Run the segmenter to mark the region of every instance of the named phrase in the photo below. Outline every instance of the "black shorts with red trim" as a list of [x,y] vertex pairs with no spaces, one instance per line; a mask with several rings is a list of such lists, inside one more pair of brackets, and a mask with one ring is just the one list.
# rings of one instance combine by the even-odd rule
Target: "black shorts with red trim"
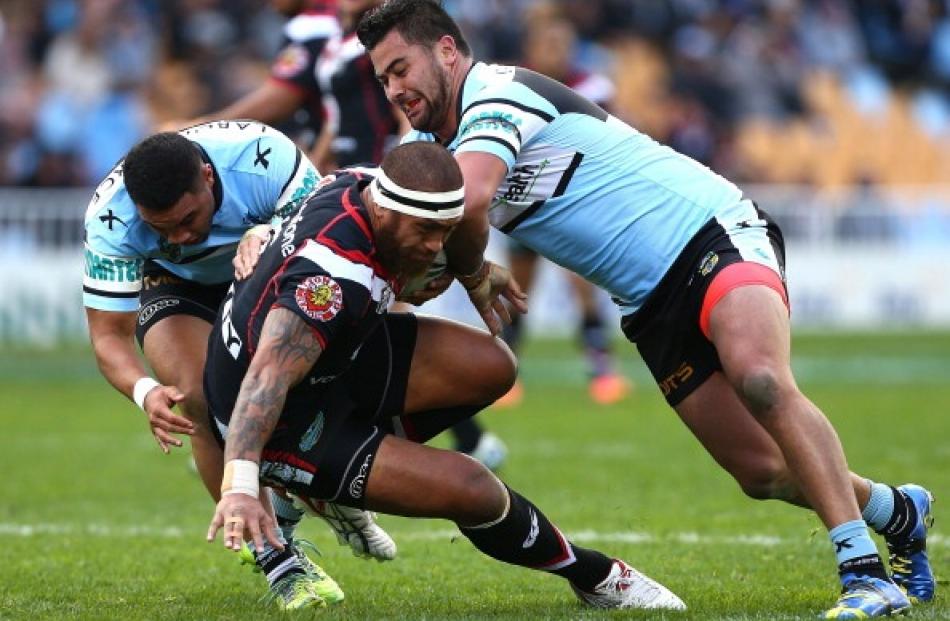
[[[748,235],[743,238],[744,247],[740,249],[721,224],[713,218],[701,228],[688,243],[644,304],[637,312],[622,318],[621,327],[626,337],[635,344],[668,403],[674,407],[696,389],[714,373],[723,368],[715,347],[703,332],[699,321],[710,285],[727,266],[746,262],[742,253],[755,249],[755,245],[748,246]],[[787,304],[784,279],[785,251],[782,233],[773,220],[763,211],[757,210],[761,223],[744,223],[743,229],[762,228],[760,249],[774,255],[781,274],[765,267],[775,278],[762,280],[763,284],[781,288]]]
[[[369,474],[382,439],[393,432],[391,420],[403,411],[417,332],[417,319],[413,314],[388,314],[363,344],[351,367],[343,374],[327,383],[316,399],[309,390],[305,399],[295,398],[293,392],[289,395],[279,422],[262,452],[261,479],[266,483],[312,499],[325,500],[363,508]],[[214,413],[214,399],[209,399],[209,414],[216,439],[223,445],[222,433],[227,429]],[[213,381],[213,372],[206,375],[206,381]],[[206,385],[206,390],[213,394],[213,388]]]
[[141,347],[147,331],[162,319],[175,315],[190,315],[214,324],[219,306],[225,298],[230,282],[218,284],[203,284],[184,279],[166,270],[152,261],[146,261],[144,266],[142,291],[139,296],[140,304],[136,320],[136,337]]

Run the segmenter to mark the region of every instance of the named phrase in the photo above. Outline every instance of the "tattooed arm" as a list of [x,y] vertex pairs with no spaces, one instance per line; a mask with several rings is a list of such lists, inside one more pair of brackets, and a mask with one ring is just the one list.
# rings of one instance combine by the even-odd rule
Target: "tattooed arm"
[[322,351],[320,344],[311,328],[300,318],[291,311],[281,308],[275,308],[268,315],[263,325],[260,341],[243,381],[230,422],[224,457],[226,462],[233,459],[259,461],[261,453],[279,418],[289,389],[300,381],[312,368]]
[[277,549],[283,549],[276,531],[276,521],[259,500],[258,463],[264,446],[270,437],[281,414],[289,389],[300,381],[312,368],[323,349],[311,328],[295,314],[285,309],[275,308],[266,317],[258,347],[242,383],[230,423],[225,448],[225,471],[221,496],[207,534],[208,541],[213,541],[219,529],[224,528],[224,546],[234,551],[240,551],[243,539],[249,535],[260,550],[265,538]]

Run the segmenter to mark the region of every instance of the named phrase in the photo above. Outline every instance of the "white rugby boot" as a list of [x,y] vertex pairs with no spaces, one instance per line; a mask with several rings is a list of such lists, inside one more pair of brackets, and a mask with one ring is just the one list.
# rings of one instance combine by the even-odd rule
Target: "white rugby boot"
[[667,588],[629,566],[624,561],[616,559],[608,576],[590,592],[583,591],[572,585],[574,592],[581,601],[593,607],[602,608],[628,608],[651,609],[686,610],[686,604]]
[[355,556],[375,559],[382,562],[394,559],[397,552],[396,542],[376,523],[374,513],[342,505],[300,497],[296,497],[308,512],[321,518],[331,527],[341,545],[348,545]]

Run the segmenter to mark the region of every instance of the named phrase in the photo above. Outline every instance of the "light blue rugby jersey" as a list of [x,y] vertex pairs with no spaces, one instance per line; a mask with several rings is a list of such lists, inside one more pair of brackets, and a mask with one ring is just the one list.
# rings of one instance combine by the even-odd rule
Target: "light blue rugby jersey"
[[180,132],[200,147],[202,157],[214,167],[216,207],[209,236],[204,242],[194,245],[170,245],[140,218],[125,188],[121,162],[98,186],[85,214],[85,268],[83,286],[85,306],[106,311],[131,312],[138,310],[144,259],[152,259],[169,271],[185,279],[205,284],[228,282],[233,276],[232,260],[241,237],[248,228],[285,216],[299,206],[318,184],[320,175],[290,139],[267,125],[250,121],[216,121],[189,128]]
[[[491,153],[505,162],[509,175],[498,189],[489,214],[491,223],[523,244],[607,290],[627,315],[640,307],[693,235],[713,217],[725,225],[757,217],[750,201],[743,201],[739,188],[707,168],[644,135],[556,81],[523,68],[476,63],[464,82],[460,105],[458,131],[445,146],[455,153],[474,151]],[[412,130],[402,141],[436,140],[435,135]]]

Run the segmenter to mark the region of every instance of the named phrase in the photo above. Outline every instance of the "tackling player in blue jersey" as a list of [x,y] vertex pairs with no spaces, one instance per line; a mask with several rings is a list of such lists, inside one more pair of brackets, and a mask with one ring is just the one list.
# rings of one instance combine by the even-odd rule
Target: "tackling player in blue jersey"
[[[263,124],[250,121],[219,121],[196,126],[177,133],[159,133],[137,144],[98,187],[86,213],[84,297],[91,340],[100,369],[109,382],[146,412],[153,435],[164,452],[182,443],[171,434],[190,434],[195,461],[204,483],[214,499],[218,499],[222,473],[222,454],[209,429],[202,379],[208,337],[217,310],[233,277],[245,278],[256,263],[262,241],[268,238],[271,221],[293,212],[316,188],[321,177],[288,137]],[[321,603],[342,600],[342,590],[301,554],[297,561],[293,541],[286,552],[259,551],[258,559],[283,606],[310,605],[285,589],[281,579],[290,568],[309,569],[310,587],[321,594]],[[358,551],[384,559],[395,555],[395,545],[366,512],[341,509],[345,522],[331,523],[340,538],[361,530],[349,543]],[[289,540],[303,513],[285,499],[274,494],[274,502]],[[135,352],[135,337],[158,381],[149,376]],[[284,572],[267,571],[279,565]],[[184,416],[172,412],[176,404]]]
[[[446,247],[449,265],[494,334],[501,328],[496,312],[499,292],[510,296],[511,286],[482,258],[490,223],[539,253],[609,291],[621,308],[624,332],[637,347],[671,406],[717,461],[735,477],[746,493],[755,498],[777,498],[814,509],[831,533],[844,590],[826,616],[833,619],[888,615],[933,597],[935,583],[924,548],[932,496],[916,484],[894,488],[850,474],[838,437],[822,412],[798,390],[790,368],[788,300],[784,280],[784,246],[779,229],[735,185],[706,168],[645,136],[563,85],[523,68],[475,63],[458,27],[437,3],[430,0],[390,0],[362,20],[358,31],[390,100],[402,107],[415,131],[405,139],[439,141],[454,152],[465,177],[466,215]],[[894,578],[889,578],[866,526],[886,536]],[[432,284],[431,295],[447,282]]]

